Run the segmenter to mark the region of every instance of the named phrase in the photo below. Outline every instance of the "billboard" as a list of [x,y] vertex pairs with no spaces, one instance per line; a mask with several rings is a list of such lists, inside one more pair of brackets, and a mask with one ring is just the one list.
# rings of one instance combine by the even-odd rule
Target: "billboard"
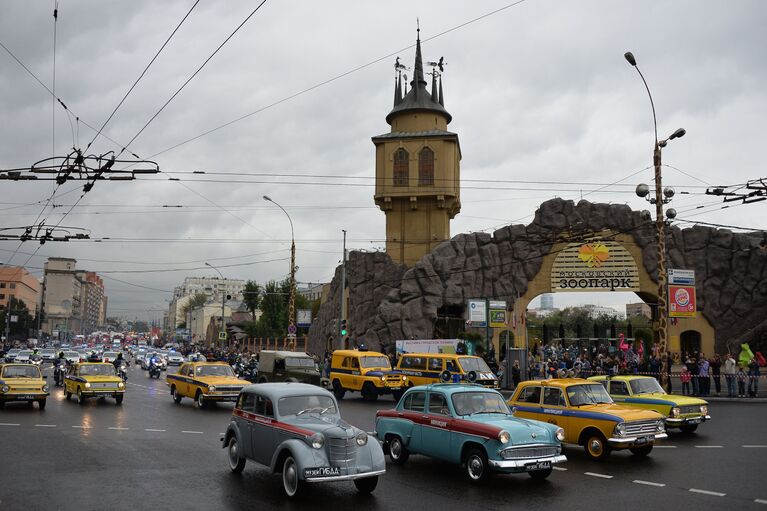
[[489,303],[489,319],[490,327],[494,327],[503,328],[507,326],[507,305],[505,301],[497,301],[491,300]]
[[468,301],[468,321],[471,327],[485,327],[487,323],[487,304],[485,299],[472,299]]
[[675,318],[682,317],[696,317],[696,299],[695,286],[669,284],[669,317]]

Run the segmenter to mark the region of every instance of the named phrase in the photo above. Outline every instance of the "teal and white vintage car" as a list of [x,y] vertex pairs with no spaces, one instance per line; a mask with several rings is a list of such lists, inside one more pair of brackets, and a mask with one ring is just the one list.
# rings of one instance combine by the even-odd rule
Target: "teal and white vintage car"
[[405,463],[411,454],[420,454],[461,465],[467,476],[473,482],[484,481],[492,472],[509,473],[527,472],[533,479],[545,479],[552,473],[552,465],[566,461],[561,445],[564,435],[563,429],[557,426],[537,421],[513,417],[501,394],[497,391],[473,384],[432,384],[410,388],[403,396],[394,409],[378,411],[376,415],[376,434],[394,465]]

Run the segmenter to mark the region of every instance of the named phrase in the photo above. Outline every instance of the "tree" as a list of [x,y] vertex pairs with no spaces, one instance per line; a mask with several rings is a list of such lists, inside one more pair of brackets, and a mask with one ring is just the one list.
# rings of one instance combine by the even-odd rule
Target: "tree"
[[182,316],[186,317],[189,312],[194,309],[205,304],[208,300],[208,296],[204,293],[198,292],[192,296],[188,302],[182,307]]
[[[264,286],[264,294],[260,306],[262,313],[261,317],[258,321],[254,330],[255,336],[262,337],[283,337],[287,335],[288,303],[290,291],[290,283],[289,278],[279,282],[273,280],[268,282]],[[309,301],[304,297],[300,295],[296,295],[295,300],[295,309],[304,309],[309,307]]]
[[10,322],[10,337],[18,339],[26,339],[30,329],[34,328],[34,319],[24,302],[12,296],[9,301],[8,307],[0,311],[0,329],[4,336],[6,331],[6,324],[8,311],[10,310],[10,317],[17,316],[17,322]]
[[257,282],[249,280],[245,285],[243,292],[243,301],[248,311],[250,311],[252,316],[252,321],[255,325],[256,319],[256,311],[261,307],[262,293],[262,288]]

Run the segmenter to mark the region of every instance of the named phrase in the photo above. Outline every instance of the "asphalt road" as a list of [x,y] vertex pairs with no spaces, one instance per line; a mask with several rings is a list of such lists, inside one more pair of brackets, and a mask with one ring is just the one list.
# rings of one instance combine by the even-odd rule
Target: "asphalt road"
[[[65,400],[60,389],[53,389],[45,412],[22,404],[8,404],[0,414],[0,510],[109,510],[286,509],[424,510],[536,508],[584,510],[605,509],[767,509],[767,486],[764,481],[767,452],[767,405],[752,403],[716,403],[711,406],[713,421],[702,425],[694,435],[673,434],[646,459],[637,459],[627,452],[614,452],[606,462],[589,462],[579,447],[565,448],[569,460],[546,481],[536,482],[524,474],[496,476],[483,486],[471,486],[457,467],[414,455],[405,466],[389,466],[372,496],[359,496],[351,483],[316,485],[294,502],[283,496],[280,478],[249,462],[241,475],[230,474],[219,438],[229,422],[231,403],[200,411],[186,398],[180,406],[173,403],[164,380],[149,380],[144,371],[132,367],[124,405],[116,406],[113,400],[90,401],[83,407]],[[370,404],[349,393],[340,406],[346,420],[370,432],[373,428],[375,410],[394,406],[390,397]]]

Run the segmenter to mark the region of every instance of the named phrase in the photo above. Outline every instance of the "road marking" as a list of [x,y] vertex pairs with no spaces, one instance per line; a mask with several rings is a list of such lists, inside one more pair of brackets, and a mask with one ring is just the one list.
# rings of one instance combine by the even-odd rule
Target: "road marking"
[[723,446],[719,445],[697,445],[694,447],[703,449],[708,448],[723,448]]
[[703,494],[707,495],[716,496],[722,497],[726,495],[726,493],[717,492],[699,489],[691,488],[688,490],[691,492]]
[[107,429],[112,430],[129,430],[129,428],[123,427],[110,427]]
[[35,427],[56,427],[56,425],[46,424],[36,424]]
[[654,448],[657,449],[674,449],[678,447],[675,445],[655,445]]
[[191,431],[183,430],[180,432],[190,434],[202,434],[205,432],[199,431]]
[[85,429],[89,429],[92,427],[88,426],[83,426],[75,425],[70,427],[73,427],[71,428]]
[[553,466],[552,469],[559,471],[567,471],[568,469],[564,467]]
[[166,432],[166,430],[164,429],[145,429],[145,431],[150,432]]
[[634,480],[633,483],[650,486],[659,487],[664,487],[667,486],[663,483],[657,483],[648,481],[640,480]]
[[585,472],[585,475],[601,478],[607,479],[611,479],[614,477],[611,475],[602,474],[590,472]]
[[767,500],[761,499],[755,499],[754,502],[756,503],[763,504],[767,504]]
[[20,424],[16,423],[0,423],[0,426],[20,426]]
[[767,445],[742,445],[743,448],[767,448]]

